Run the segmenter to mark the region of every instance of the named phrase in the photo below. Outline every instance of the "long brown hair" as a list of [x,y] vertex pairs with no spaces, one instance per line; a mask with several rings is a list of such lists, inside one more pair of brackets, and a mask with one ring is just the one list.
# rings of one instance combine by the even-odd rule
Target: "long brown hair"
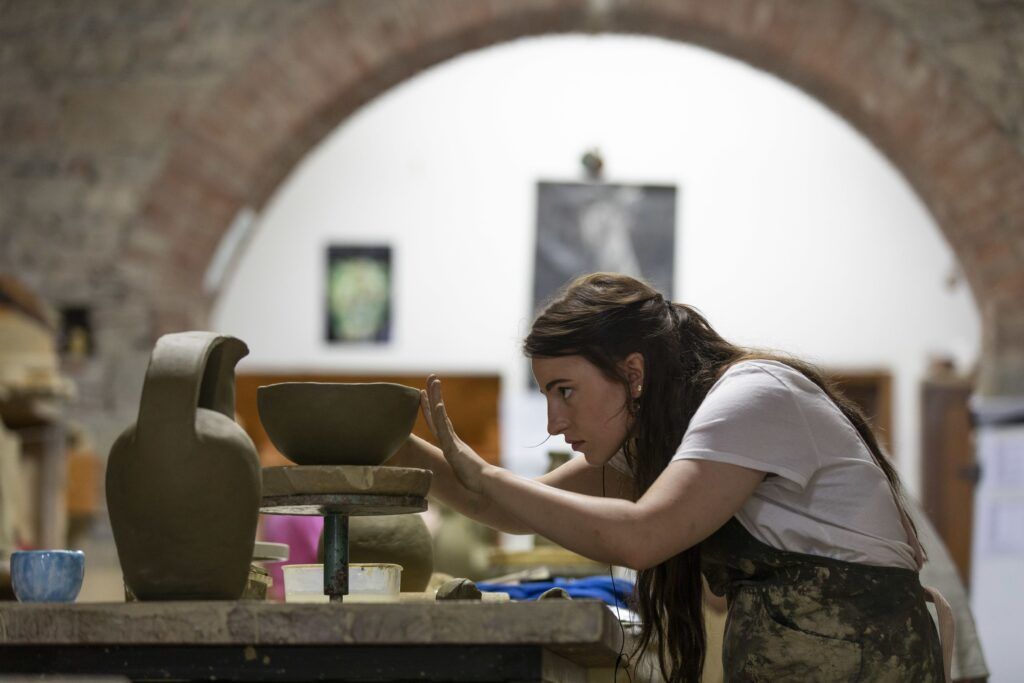
[[[814,366],[790,357],[738,347],[724,340],[695,308],[666,300],[655,289],[636,279],[619,274],[597,273],[577,278],[537,317],[523,345],[527,357],[581,356],[599,368],[609,379],[621,383],[629,396],[629,383],[617,364],[634,351],[644,356],[643,399],[626,405],[634,419],[623,449],[632,472],[638,497],[645,492],[666,467],[679,445],[693,416],[716,380],[733,364],[746,360],[761,359],[781,361],[802,373],[822,389],[856,428],[887,478],[899,506],[905,510],[899,477],[885,456],[863,413],[839,392]],[[700,681],[705,651],[700,547],[699,543],[656,566],[639,572],[633,598],[643,624],[636,652],[652,644],[658,649],[662,674],[669,683]]]

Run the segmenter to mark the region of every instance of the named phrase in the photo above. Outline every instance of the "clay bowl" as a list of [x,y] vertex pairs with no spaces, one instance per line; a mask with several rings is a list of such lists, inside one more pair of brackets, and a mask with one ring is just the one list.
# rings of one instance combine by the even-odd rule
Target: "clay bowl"
[[380,465],[396,452],[410,435],[419,409],[419,390],[403,385],[388,383],[366,383],[356,384],[300,382],[289,382],[259,387],[257,396],[260,419],[273,444],[287,457],[298,465],[348,465],[371,466]]

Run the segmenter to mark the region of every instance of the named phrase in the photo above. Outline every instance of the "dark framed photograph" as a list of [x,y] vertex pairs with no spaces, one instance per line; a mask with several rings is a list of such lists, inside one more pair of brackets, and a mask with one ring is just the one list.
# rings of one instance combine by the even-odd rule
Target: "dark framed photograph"
[[392,298],[392,252],[389,246],[361,246],[329,246],[327,252],[326,340],[333,343],[388,343],[391,338]]
[[577,277],[592,272],[616,272],[644,279],[670,299],[673,293],[674,273],[676,190],[675,186],[614,184],[599,182],[539,182],[538,187],[537,229],[533,302],[535,315],[564,286]]

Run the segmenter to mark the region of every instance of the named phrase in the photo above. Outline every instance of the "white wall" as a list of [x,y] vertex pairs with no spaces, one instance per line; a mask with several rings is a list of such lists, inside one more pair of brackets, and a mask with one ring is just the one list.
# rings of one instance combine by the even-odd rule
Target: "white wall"
[[[459,57],[401,84],[350,117],[299,165],[264,210],[217,302],[213,325],[247,340],[253,352],[240,368],[386,371],[495,372],[503,376],[505,462],[524,474],[540,471],[555,440],[531,449],[546,436],[542,402],[521,396],[526,366],[517,347],[529,324],[536,180],[579,180],[581,152],[596,145],[605,154],[608,181],[671,183],[679,187],[675,298],[696,305],[732,341],[788,350],[830,367],[889,369],[896,377],[895,452],[913,491],[918,483],[917,391],[930,353],[945,353],[968,365],[978,354],[979,319],[966,285],[945,285],[956,263],[934,222],[900,174],[858,132],[803,93],[765,73],[705,50],[649,38],[562,36],[520,41]],[[393,343],[386,346],[328,346],[323,340],[324,250],[331,243],[393,244],[396,314]]]

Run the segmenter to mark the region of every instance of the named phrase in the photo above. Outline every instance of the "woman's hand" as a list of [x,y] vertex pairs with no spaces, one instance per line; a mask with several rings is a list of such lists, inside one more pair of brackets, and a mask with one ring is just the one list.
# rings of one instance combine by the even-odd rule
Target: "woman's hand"
[[441,393],[441,380],[435,375],[429,375],[427,382],[427,391],[421,390],[421,408],[428,425],[438,440],[445,457],[458,479],[465,488],[476,493],[482,492],[485,476],[495,467],[484,460],[463,442],[456,434],[446,412]]

